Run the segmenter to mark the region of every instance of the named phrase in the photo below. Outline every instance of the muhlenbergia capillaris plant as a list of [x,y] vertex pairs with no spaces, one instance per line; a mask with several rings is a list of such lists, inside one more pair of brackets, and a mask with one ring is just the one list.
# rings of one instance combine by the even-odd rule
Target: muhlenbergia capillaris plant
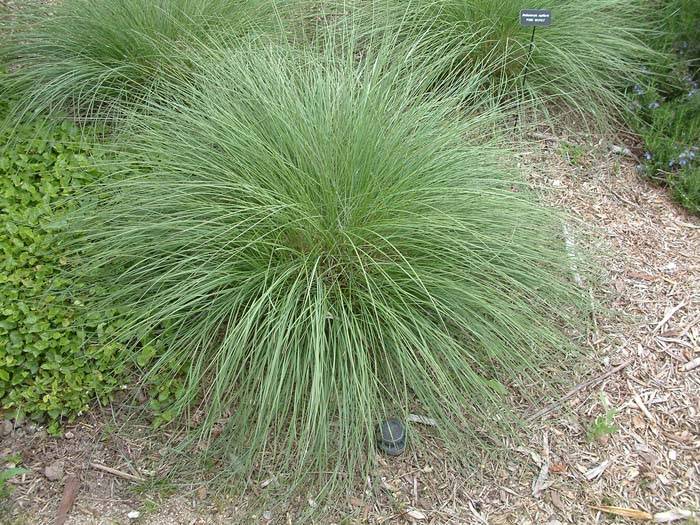
[[[129,118],[119,135],[113,172],[87,195],[80,210],[69,222],[76,240],[76,278],[94,292],[87,306],[96,312],[117,309],[123,313],[123,340],[131,340],[134,356],[146,346],[157,350],[145,377],[177,373],[185,387],[177,409],[206,444],[207,454],[218,454],[247,474],[264,476],[268,466],[288,482],[308,476],[326,481],[349,481],[373,464],[377,424],[384,418],[421,414],[437,420],[436,430],[449,450],[478,450],[513,426],[512,398],[540,392],[572,345],[570,337],[584,297],[574,285],[559,218],[542,208],[504,163],[505,151],[486,139],[492,117],[487,111],[468,120],[460,119],[459,99],[426,97],[416,87],[427,74],[396,62],[396,70],[370,61],[319,59],[317,54],[268,45],[232,51],[211,60],[196,58],[202,67],[170,97],[163,95]],[[409,428],[410,441],[415,447],[420,432]]]
[[14,11],[0,41],[0,62],[8,66],[9,72],[0,88],[0,96],[16,98],[22,102],[17,109],[29,115],[50,112],[107,120],[116,117],[114,110],[126,101],[136,101],[153,90],[163,76],[186,76],[191,66],[182,51],[207,45],[235,45],[237,38],[257,32],[271,31],[277,26],[276,7],[271,0],[63,0],[49,5],[35,2]]
[[[604,126],[615,122],[626,109],[624,89],[643,76],[644,67],[664,59],[645,42],[653,35],[654,5],[644,0],[553,0],[545,5],[521,0],[412,0],[405,2],[398,0],[376,0],[372,2],[355,2],[348,9],[356,13],[356,19],[363,18],[359,13],[366,12],[365,21],[368,31],[387,31],[409,41],[421,40],[423,52],[429,54],[432,45],[446,66],[442,77],[455,81],[478,72],[486,78],[486,87],[497,95],[520,99],[540,111],[558,107],[557,113],[565,120],[572,117],[584,117],[583,125]],[[532,30],[519,25],[519,10],[538,7],[550,8],[553,22],[550,27],[537,29],[531,46]],[[449,61],[444,60],[446,54],[453,58]]]

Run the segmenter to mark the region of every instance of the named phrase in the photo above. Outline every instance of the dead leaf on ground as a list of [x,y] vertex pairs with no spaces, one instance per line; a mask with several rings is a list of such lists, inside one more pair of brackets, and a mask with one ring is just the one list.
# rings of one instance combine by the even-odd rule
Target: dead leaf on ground
[[565,506],[561,499],[561,497],[558,492],[554,491],[550,491],[550,499],[553,505],[559,510],[563,512],[568,512],[569,509]]
[[365,505],[364,504],[363,500],[352,495],[349,499],[350,504],[356,507],[362,507]]
[[601,464],[587,471],[584,475],[588,481],[592,481],[600,477],[610,464],[610,460],[604,460]]
[[632,423],[635,429],[640,429],[645,427],[645,423],[643,419],[639,416],[636,414],[632,416]]
[[567,468],[567,465],[563,463],[555,463],[550,466],[549,471],[552,473],[561,473],[566,472]]
[[638,510],[611,506],[592,506],[591,508],[610,514],[626,517],[631,519],[644,520],[650,520],[653,518],[651,514],[645,511]]
[[414,509],[406,512],[405,515],[409,518],[415,521],[421,521],[427,519],[426,515],[422,512],[418,510]]
[[686,510],[672,510],[670,511],[662,512],[654,514],[653,518],[655,523],[668,523],[679,520],[684,519],[696,518],[700,516],[700,514],[692,511]]

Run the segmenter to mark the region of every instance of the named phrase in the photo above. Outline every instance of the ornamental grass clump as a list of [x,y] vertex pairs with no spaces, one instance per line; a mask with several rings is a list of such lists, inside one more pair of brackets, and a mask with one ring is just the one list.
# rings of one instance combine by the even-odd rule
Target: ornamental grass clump
[[[150,348],[145,380],[177,370],[184,388],[175,408],[207,446],[197,447],[226,460],[244,475],[263,475],[272,463],[277,479],[315,478],[348,482],[373,463],[377,425],[383,418],[422,414],[438,421],[436,430],[449,450],[470,451],[490,446],[517,421],[511,401],[535,396],[549,385],[573,345],[570,332],[581,318],[582,295],[574,284],[559,218],[542,208],[504,165],[504,149],[484,143],[491,115],[460,120],[458,102],[421,96],[400,61],[393,76],[388,68],[339,60],[318,60],[316,55],[274,46],[239,50],[206,63],[174,96],[153,99],[146,110],[132,115],[120,133],[113,172],[86,194],[80,212],[72,218],[77,279],[96,291],[90,306],[96,311],[116,309],[123,312],[121,340],[132,340],[133,356]],[[409,427],[409,446],[418,446],[420,433]]]
[[[557,114],[570,123],[570,112],[576,117],[584,117],[584,125],[603,126],[616,122],[625,109],[624,89],[642,77],[643,67],[663,60],[663,55],[652,50],[645,41],[652,36],[653,5],[645,0],[555,0],[543,5],[522,0],[412,0],[406,3],[395,0],[378,0],[374,2],[357,2],[352,9],[357,13],[367,12],[364,23],[368,33],[387,30],[409,41],[422,40],[423,52],[430,54],[432,46],[440,58],[452,57],[442,74],[445,79],[455,82],[476,72],[487,75],[486,88],[497,94],[504,94],[534,104],[540,113],[558,106]],[[520,26],[519,14],[522,9],[531,9],[539,6],[551,9],[552,26],[537,29],[531,48],[532,29]]]
[[11,72],[0,87],[0,97],[18,98],[24,102],[17,109],[29,114],[49,112],[108,120],[115,118],[118,103],[137,101],[152,91],[164,76],[185,77],[192,66],[185,57],[183,51],[204,46],[221,46],[234,45],[238,38],[276,27],[276,9],[272,1],[264,0],[148,0],[63,0],[52,5],[30,4],[20,9],[9,18],[0,45],[0,59]]

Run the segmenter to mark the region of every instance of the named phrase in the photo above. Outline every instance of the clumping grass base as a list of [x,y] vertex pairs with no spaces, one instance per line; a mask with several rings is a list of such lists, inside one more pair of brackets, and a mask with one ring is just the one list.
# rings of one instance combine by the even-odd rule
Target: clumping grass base
[[23,102],[17,110],[32,115],[50,112],[113,121],[122,102],[137,102],[154,90],[163,77],[186,76],[193,65],[187,59],[187,51],[208,46],[224,47],[236,45],[237,38],[270,30],[279,24],[275,2],[266,0],[151,0],[64,0],[50,5],[31,3],[15,12],[6,22],[0,45],[0,63],[6,64],[10,71],[0,87],[0,97],[20,98]]
[[365,28],[367,34],[387,32],[408,43],[420,42],[421,55],[431,55],[442,62],[442,83],[458,84],[476,73],[484,78],[484,89],[506,101],[512,99],[523,101],[522,112],[532,105],[537,107],[539,117],[555,108],[558,120],[570,123],[572,116],[592,126],[606,127],[619,121],[625,110],[624,88],[643,77],[644,66],[664,62],[666,56],[653,50],[647,42],[653,35],[653,5],[643,0],[553,0],[545,6],[553,12],[552,26],[537,29],[531,46],[532,30],[519,24],[519,11],[537,6],[524,0],[470,0],[413,0],[406,2],[394,0],[377,0],[370,2],[347,2],[340,0],[338,4],[349,7],[357,24]]
[[567,330],[580,320],[584,301],[572,278],[559,218],[539,206],[529,192],[504,168],[499,147],[482,143],[490,116],[460,120],[458,102],[420,98],[400,61],[394,71],[368,63],[358,69],[344,61],[317,61],[314,56],[272,46],[239,51],[206,63],[175,96],[152,101],[147,110],[133,115],[121,134],[114,172],[93,189],[72,221],[77,278],[94,286],[93,309],[120,309],[126,327],[120,338],[132,341],[135,355],[147,344],[159,350],[147,368],[150,377],[177,369],[185,389],[177,407],[212,453],[245,473],[273,457],[277,475],[332,481],[364,473],[373,462],[377,423],[383,418],[418,413],[438,420],[437,431],[451,450],[475,450],[512,427],[517,418],[510,409],[509,397],[540,392],[550,379],[546,372],[572,348]]

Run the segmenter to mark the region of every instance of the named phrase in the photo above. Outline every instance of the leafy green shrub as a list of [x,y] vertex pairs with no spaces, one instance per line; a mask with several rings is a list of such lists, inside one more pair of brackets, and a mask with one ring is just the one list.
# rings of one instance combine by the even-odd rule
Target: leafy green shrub
[[637,128],[644,146],[642,171],[654,180],[670,186],[677,201],[694,213],[700,213],[700,93],[693,87],[683,95],[664,101],[651,86],[639,97],[642,101],[640,113],[640,122]]
[[671,185],[674,197],[680,204],[697,215],[700,215],[700,167],[696,163],[693,168],[687,168],[676,174],[671,180]]
[[207,454],[221,453],[243,471],[260,459],[283,465],[276,475],[351,476],[372,461],[376,424],[384,417],[417,411],[439,420],[437,431],[459,450],[488,445],[493,432],[508,432],[515,418],[508,402],[508,395],[534,395],[552,381],[551,368],[571,347],[570,334],[562,332],[584,318],[578,309],[584,299],[573,284],[559,219],[537,205],[531,195],[503,166],[501,147],[479,145],[488,117],[460,120],[458,102],[420,98],[413,87],[368,62],[358,68],[351,60],[321,61],[280,47],[245,50],[206,63],[174,99],[152,100],[147,113],[134,113],[122,131],[113,173],[96,185],[89,200],[71,218],[77,267],[76,280],[100,291],[88,305],[95,313],[115,307],[123,314],[122,338],[142,340],[131,348],[134,356],[153,343],[145,358],[149,377],[165,377],[174,366],[184,373],[184,388],[177,409],[208,443]]
[[[10,414],[49,418],[52,430],[57,430],[59,418],[72,416],[84,410],[95,397],[107,398],[118,385],[121,365],[116,360],[116,345],[86,345],[86,339],[92,333],[108,338],[116,326],[80,309],[80,294],[67,303],[59,295],[69,284],[62,276],[67,263],[62,249],[56,223],[69,206],[65,199],[75,193],[77,189],[101,176],[89,157],[91,152],[80,144],[79,130],[69,123],[36,122],[29,124],[17,124],[13,131],[13,140],[0,151],[0,410]],[[0,144],[4,144],[9,138],[7,132],[0,132]],[[8,110],[5,104],[0,113]]]
[[664,2],[668,15],[664,20],[665,28],[664,37],[655,43],[661,50],[674,52],[674,58],[666,65],[662,75],[649,73],[643,83],[634,85],[630,90],[631,105],[634,111],[632,126],[639,135],[643,145],[642,163],[638,169],[655,181],[670,186],[675,199],[692,212],[700,215],[700,91],[699,87],[700,45],[696,40],[700,30],[700,4],[684,0]]
[[[444,77],[455,84],[477,72],[487,74],[487,88],[499,96],[522,97],[541,109],[557,105],[586,119],[583,124],[608,124],[618,119],[625,109],[624,90],[630,81],[641,77],[641,65],[660,60],[659,56],[643,41],[651,35],[644,17],[651,11],[651,4],[646,0],[553,0],[542,6],[551,9],[553,22],[549,28],[537,29],[532,50],[530,46],[532,31],[519,25],[519,11],[539,5],[523,0],[471,0],[414,0],[407,2],[396,0],[378,0],[374,2],[358,2],[358,10],[372,10],[364,23],[373,31],[386,27],[392,33],[400,34],[410,42],[420,42],[421,53],[450,58],[443,73]],[[383,13],[386,23],[376,23],[377,13]]]
[[663,21],[664,24],[661,41],[658,45],[665,49],[674,49],[679,55],[681,60],[693,62],[695,68],[699,67],[700,53],[700,40],[698,36],[700,32],[700,4],[694,0],[662,0],[658,3],[664,8],[667,14]]
[[167,0],[64,0],[49,6],[36,5],[19,10],[0,45],[0,59],[11,66],[11,72],[0,94],[18,96],[23,100],[22,110],[40,113],[56,110],[105,119],[114,117],[114,102],[136,99],[152,91],[164,75],[184,76],[192,66],[182,55],[182,50],[205,45],[221,45],[247,33],[262,22],[274,24],[274,5],[266,0]]

